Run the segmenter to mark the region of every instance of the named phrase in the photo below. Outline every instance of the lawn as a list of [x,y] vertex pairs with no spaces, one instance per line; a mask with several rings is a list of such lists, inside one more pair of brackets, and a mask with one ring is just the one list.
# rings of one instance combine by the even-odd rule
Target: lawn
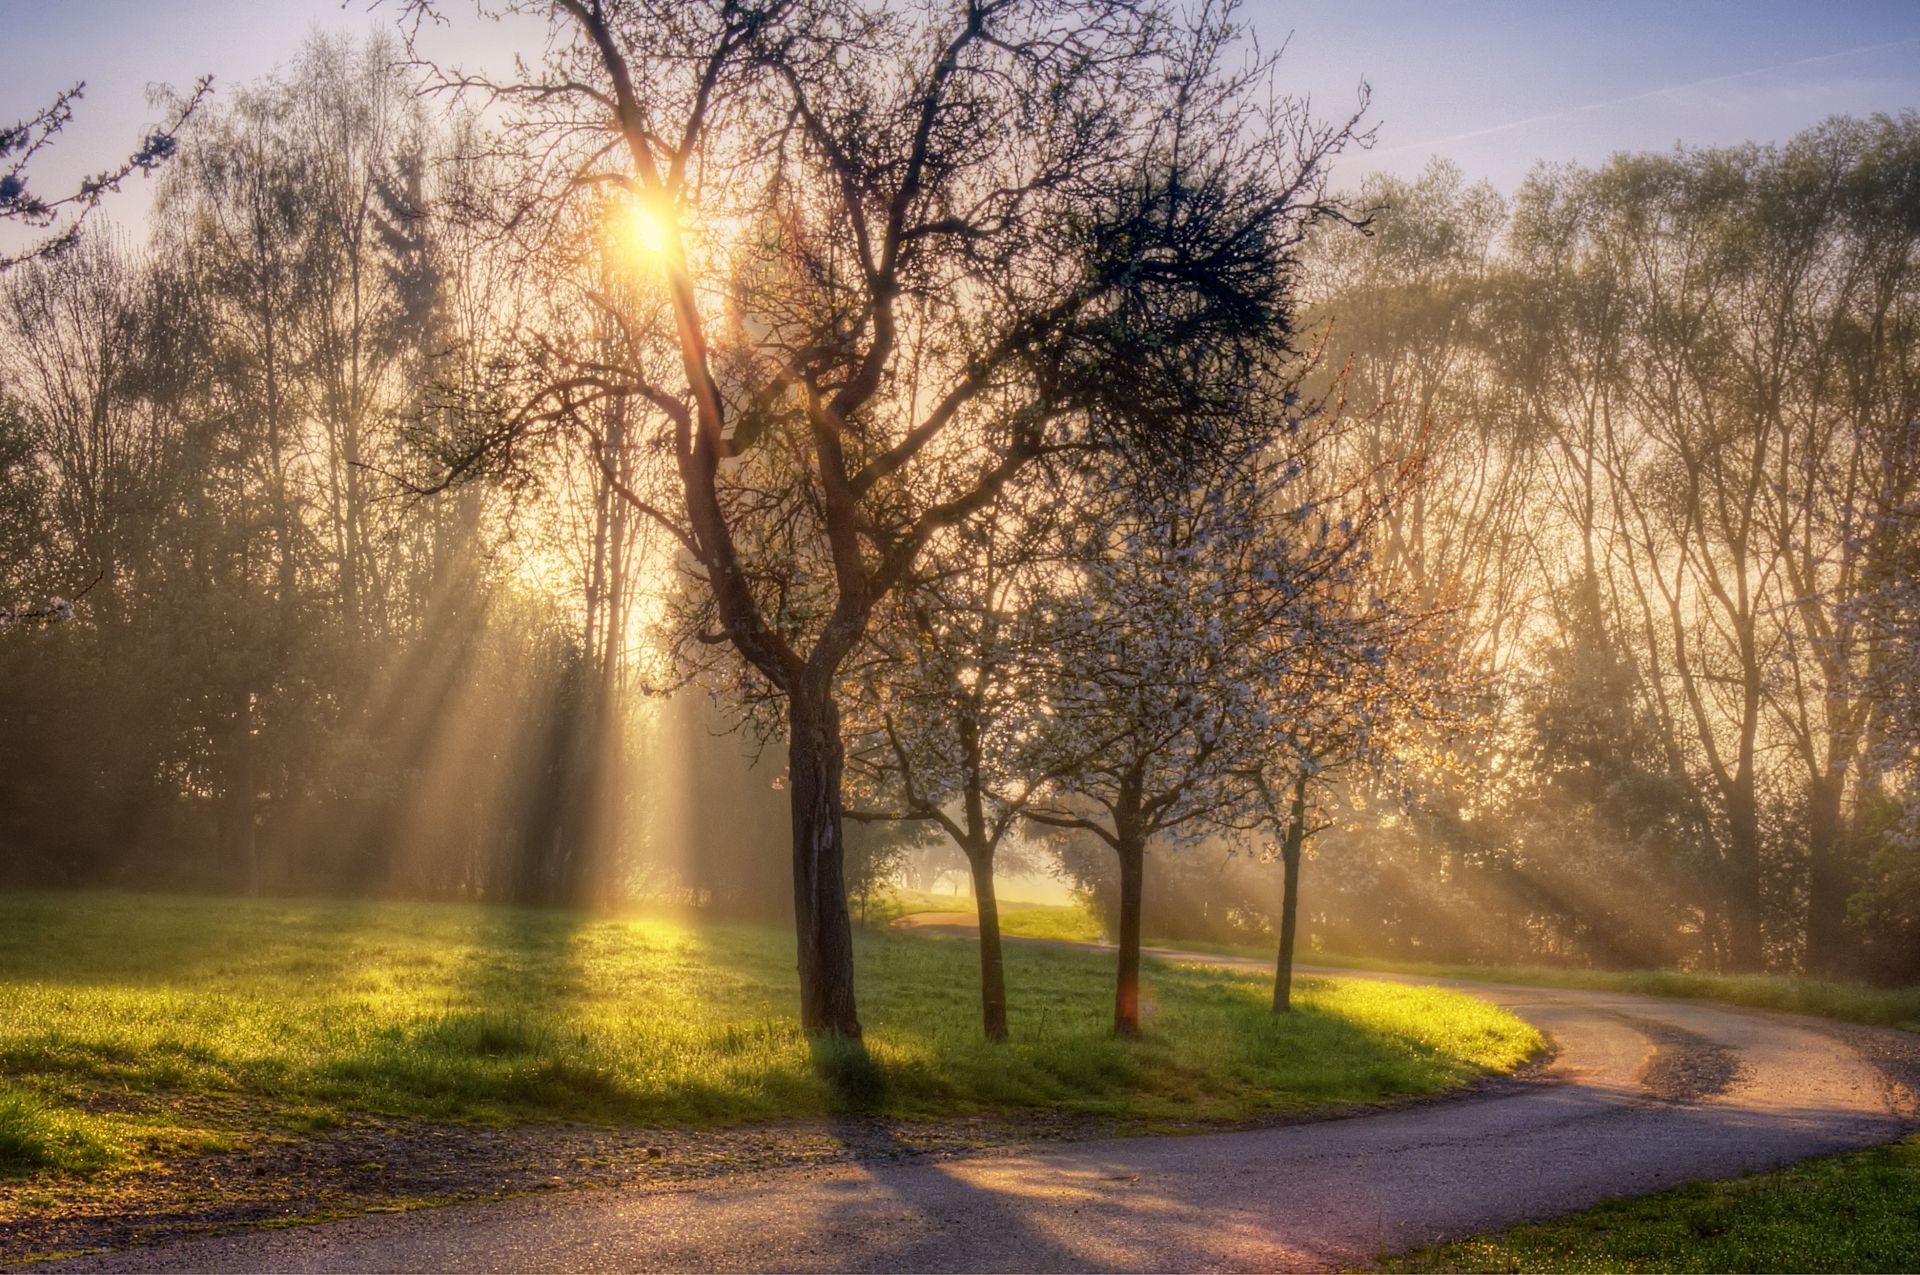
[[[1398,973],[1467,981],[1596,990],[1705,1000],[1743,1007],[1799,1013],[1843,1021],[1920,1031],[1920,986],[1880,987],[1786,975],[1720,975],[1668,969],[1604,970],[1525,965],[1484,965],[1423,961],[1304,951],[1296,958],[1301,966],[1371,972]],[[1148,943],[1192,951],[1273,961],[1273,946],[1155,938]]]
[[858,1108],[907,1118],[1026,1111],[1081,1113],[1147,1122],[1236,1120],[1433,1094],[1518,1065],[1541,1047],[1539,1035],[1511,1015],[1458,993],[1353,980],[1305,979],[1290,1018],[1269,1015],[1264,977],[1195,963],[1147,970],[1148,1039],[1133,1044],[1110,1037],[1111,958],[1098,952],[1019,946],[1007,953],[1013,1044],[990,1047],[977,1030],[976,951],[969,939],[863,931],[856,946],[868,1056],[810,1049],[793,1018],[792,939],[783,929],[660,918],[588,919],[569,914],[449,905],[243,901],[78,893],[0,897],[0,1174],[79,1172],[230,1144],[263,1118],[282,1128],[322,1128],[355,1112],[445,1120],[573,1119],[634,1126],[739,1124]]
[[[1349,957],[1334,954],[1302,953],[1301,964],[1538,986],[1580,988],[1706,1000],[1746,1007],[1794,1012],[1871,1025],[1894,1026],[1920,1032],[1920,986],[1884,988],[1784,975],[1716,975],[1664,969],[1635,971],[1584,970],[1534,966],[1479,966]],[[1247,948],[1255,956],[1267,953]]]
[[[1589,970],[1542,966],[1445,963],[1303,951],[1297,958],[1302,965],[1536,986],[1578,988],[1707,1000],[1739,1006],[1793,1012],[1920,1032],[1920,986],[1886,988],[1784,975],[1718,975],[1666,969],[1631,971]],[[1097,942],[1103,939],[1101,923],[1084,904],[1055,905],[1002,904],[1002,930],[1008,936]],[[882,926],[897,916],[921,912],[973,912],[973,901],[965,897],[898,891],[875,901],[873,914]],[[1275,957],[1272,942],[1252,945],[1148,936],[1148,945],[1271,961]]]
[[[1100,943],[1105,938],[1102,924],[1089,907],[1081,903],[1051,904],[1001,900],[999,904],[1000,927],[1004,936]],[[868,927],[883,927],[904,916],[927,913],[962,913],[972,916],[976,911],[976,901],[970,896],[939,894],[895,888],[870,900],[866,914]]]
[[1920,1271],[1920,1139],[1890,1146],[1805,1161],[1779,1170],[1721,1182],[1691,1184],[1660,1194],[1609,1203],[1566,1218],[1518,1227],[1501,1234],[1417,1251],[1390,1261],[1387,1269],[1405,1271],[1786,1271]]

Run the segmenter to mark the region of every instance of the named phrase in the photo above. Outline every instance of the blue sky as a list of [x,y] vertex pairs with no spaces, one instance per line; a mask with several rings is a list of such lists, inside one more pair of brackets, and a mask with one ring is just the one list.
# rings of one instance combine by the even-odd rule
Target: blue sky
[[[1539,159],[1598,161],[1617,150],[1781,139],[1831,114],[1920,109],[1920,0],[1848,3],[1700,0],[1555,3],[1545,0],[1372,0],[1314,6],[1282,0],[1251,0],[1245,14],[1264,44],[1291,38],[1286,64],[1289,85],[1311,94],[1325,115],[1347,108],[1362,77],[1373,85],[1378,146],[1345,164],[1348,179],[1376,169],[1411,174],[1437,153],[1510,190]],[[288,58],[311,28],[362,30],[392,19],[393,4],[370,13],[362,0],[0,0],[0,119],[18,118],[76,79],[90,82],[79,122],[35,182],[48,190],[124,151],[154,113],[144,99],[149,82],[184,84],[209,71],[222,87],[246,82]],[[427,47],[456,61],[497,57],[507,38],[501,29],[467,19],[431,36]],[[138,221],[147,198],[138,190],[113,205],[116,220]],[[464,17],[469,6],[452,0],[446,8]]]

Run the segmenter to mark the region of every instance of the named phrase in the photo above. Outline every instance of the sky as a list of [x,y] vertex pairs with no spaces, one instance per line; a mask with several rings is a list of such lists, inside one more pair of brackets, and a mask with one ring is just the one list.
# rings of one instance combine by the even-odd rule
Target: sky
[[[1308,5],[1282,0],[1249,0],[1245,17],[1264,46],[1288,42],[1283,74],[1291,91],[1309,94],[1325,116],[1349,109],[1362,79],[1372,86],[1377,145],[1342,166],[1348,182],[1370,172],[1416,173],[1436,154],[1510,192],[1541,159],[1597,163],[1615,151],[1782,140],[1830,115],[1920,110],[1920,0],[1657,0],[1366,0]],[[49,194],[128,152],[157,113],[146,101],[150,83],[185,87],[210,72],[219,92],[250,81],[289,59],[313,29],[365,30],[394,22],[398,4],[329,0],[0,0],[0,120],[20,119],[78,80],[89,84],[74,127],[34,173],[34,187]],[[449,0],[452,25],[426,34],[422,48],[436,57],[471,65],[494,60],[529,33],[473,20],[468,2]],[[136,187],[109,206],[114,220],[137,225],[149,193]]]

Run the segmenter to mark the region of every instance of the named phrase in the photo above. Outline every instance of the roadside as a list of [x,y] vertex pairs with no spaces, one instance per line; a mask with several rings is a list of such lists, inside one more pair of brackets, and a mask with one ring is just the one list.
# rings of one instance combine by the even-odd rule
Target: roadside
[[1817,1159],[1725,1181],[1694,1183],[1658,1194],[1608,1202],[1578,1214],[1407,1253],[1386,1262],[1386,1269],[1399,1272],[1470,1271],[1805,1271],[1900,1272],[1920,1270],[1920,1138],[1901,1143]]
[[987,1045],[977,1028],[977,957],[970,944],[894,933],[860,935],[866,1050],[817,1050],[774,1005],[790,997],[791,939],[776,928],[438,906],[75,896],[0,896],[0,1159],[0,1259],[163,1241],[219,1230],[586,1186],[662,1183],[764,1170],[958,1154],[1129,1134],[1263,1127],[1456,1091],[1526,1063],[1542,1042],[1520,1019],[1462,994],[1363,980],[1311,980],[1296,1015],[1273,1017],[1260,975],[1214,962],[1164,969],[1152,979],[1148,1038],[1118,1041],[1110,1033],[1111,960],[1084,950],[1030,944],[1009,955],[1014,1041]]
[[[1552,1056],[1544,1054],[1512,1075],[1493,1076],[1449,1093],[1294,1115],[1232,1121],[1122,1118],[1040,1112],[941,1120],[898,1120],[856,1115],[728,1128],[617,1129],[575,1124],[535,1124],[489,1127],[367,1117],[311,1136],[285,1134],[251,1140],[224,1152],[165,1162],[139,1172],[59,1181],[0,1182],[0,1266],[170,1243],[254,1228],[307,1224],[361,1215],[508,1199],[542,1193],[622,1187],[647,1190],[781,1169],[927,1161],[1026,1151],[1041,1146],[1125,1137],[1198,1135],[1274,1128],[1480,1098],[1545,1083]],[[247,1123],[271,1128],[276,1118],[262,1110]]]
[[[1116,1122],[1036,1114],[1023,1120],[898,1121],[853,1117],[728,1128],[620,1128],[548,1123],[495,1127],[364,1117],[313,1135],[277,1134],[253,1137],[225,1152],[167,1160],[141,1171],[65,1180],[0,1183],[0,1266],[79,1253],[154,1245],[253,1227],[311,1223],[349,1216],[515,1197],[549,1191],[628,1186],[649,1187],[790,1167],[943,1156],[1025,1146],[1048,1140],[1112,1136]],[[255,1128],[275,1127],[275,1112],[229,1112]]]

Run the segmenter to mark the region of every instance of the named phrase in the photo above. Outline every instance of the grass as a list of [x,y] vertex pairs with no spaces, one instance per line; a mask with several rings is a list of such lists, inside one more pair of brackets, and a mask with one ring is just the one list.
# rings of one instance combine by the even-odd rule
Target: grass
[[782,929],[655,918],[591,920],[560,913],[439,905],[267,902],[91,894],[0,896],[0,1087],[0,1174],[67,1173],[221,1145],[231,1111],[269,1105],[283,1128],[320,1129],[356,1113],[476,1121],[562,1118],[635,1125],[735,1124],[861,1108],[908,1118],[1036,1110],[1146,1121],[1232,1120],[1432,1094],[1520,1064],[1542,1045],[1535,1031],[1509,1014],[1457,993],[1356,980],[1306,979],[1288,1019],[1266,1013],[1266,982],[1256,974],[1194,963],[1152,967],[1144,991],[1149,1038],[1135,1044],[1110,1037],[1111,961],[1099,952],[1021,947],[1008,953],[1013,1045],[987,1046],[977,1029],[976,956],[971,940],[864,932],[856,942],[867,1056],[815,1058],[792,1016],[792,938]]
[[[1666,969],[1634,971],[1581,970],[1562,967],[1429,962],[1303,951],[1297,959],[1303,965],[1527,985],[1590,989],[1707,1000],[1745,1007],[1801,1013],[1851,1022],[1920,1031],[1920,986],[1886,988],[1784,975],[1714,975]],[[1009,936],[1101,942],[1101,924],[1086,905],[1004,904],[1002,908],[1002,931]],[[876,905],[877,925],[917,912],[973,912],[971,898],[900,891]],[[1253,944],[1149,937],[1147,945],[1272,961],[1273,943]]]
[[[1080,903],[1050,904],[1002,900],[999,905],[1001,930],[1004,936],[1097,943],[1104,939],[1103,925],[1088,906]],[[867,913],[868,927],[881,928],[904,916],[931,913],[963,913],[972,917],[977,909],[973,896],[939,894],[895,888],[870,900]]]
[[1696,1183],[1651,1196],[1611,1202],[1571,1217],[1517,1227],[1504,1233],[1417,1251],[1389,1261],[1387,1269],[1403,1271],[1888,1271],[1920,1271],[1920,1139],[1903,1143],[1806,1161],[1779,1170],[1721,1182]]
[[1105,938],[1102,924],[1089,908],[1079,904],[1053,905],[1014,902],[1002,904],[1000,908],[1001,927],[1004,934],[1011,937],[1089,942],[1100,942]]
[[84,1173],[100,1169],[114,1157],[115,1148],[80,1115],[55,1108],[37,1094],[16,1090],[0,1090],[0,1177],[21,1176],[37,1172]]
[[1782,975],[1713,975],[1670,970],[1612,971],[1530,966],[1491,966],[1403,961],[1305,952],[1299,958],[1302,964],[1538,986],[1580,988],[1708,1000],[1737,1006],[1794,1012],[1865,1024],[1900,1027],[1920,1032],[1920,986],[1882,988]]
[[[1870,1025],[1889,1026],[1920,1032],[1920,985],[1888,988],[1786,975],[1717,975],[1667,969],[1614,971],[1543,966],[1431,962],[1303,950],[1298,957],[1299,965],[1496,983],[1598,990],[1706,1000],[1743,1007],[1799,1013]],[[1147,943],[1199,952],[1273,960],[1273,946],[1158,938]]]

